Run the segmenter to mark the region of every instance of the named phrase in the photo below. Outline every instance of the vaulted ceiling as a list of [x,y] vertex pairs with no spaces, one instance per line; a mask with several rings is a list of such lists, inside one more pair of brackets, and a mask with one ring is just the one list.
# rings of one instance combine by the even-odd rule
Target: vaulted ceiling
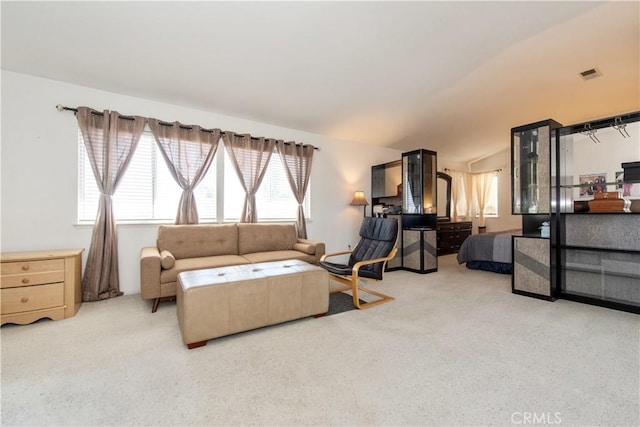
[[[2,2],[2,69],[317,133],[339,139],[403,149],[427,148],[458,162],[470,161],[508,147],[510,127],[550,118],[569,124],[640,109],[640,3],[634,2],[177,2]],[[603,76],[583,82],[578,73],[597,66]]]

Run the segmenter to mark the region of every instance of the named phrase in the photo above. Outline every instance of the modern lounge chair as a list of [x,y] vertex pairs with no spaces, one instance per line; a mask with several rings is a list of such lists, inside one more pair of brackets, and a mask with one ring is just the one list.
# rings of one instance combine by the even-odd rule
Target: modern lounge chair
[[[365,217],[359,230],[360,240],[353,250],[322,255],[319,265],[329,271],[330,279],[343,285],[338,288],[332,289],[330,293],[352,290],[354,307],[362,309],[394,300],[394,298],[361,286],[360,281],[364,279],[382,280],[385,267],[387,262],[394,257],[397,251],[396,242],[398,234],[398,223],[396,219]],[[326,258],[350,254],[347,264],[327,262]],[[361,303],[358,295],[359,291],[375,295],[378,299],[365,303]]]

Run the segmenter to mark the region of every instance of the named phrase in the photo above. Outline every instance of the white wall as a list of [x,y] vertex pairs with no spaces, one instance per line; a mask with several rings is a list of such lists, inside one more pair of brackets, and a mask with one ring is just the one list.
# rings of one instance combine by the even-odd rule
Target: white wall
[[[478,172],[498,169],[502,169],[498,176],[498,217],[485,217],[485,224],[488,232],[516,229],[521,228],[521,216],[511,214],[511,156],[510,147],[499,152],[470,164],[470,172]],[[473,222],[474,232],[477,232],[478,221],[475,218]],[[507,134],[506,138],[510,138]]]
[[[311,180],[311,221],[308,225],[309,238],[326,242],[328,252],[346,250],[347,245],[355,243],[363,209],[348,205],[355,190],[364,190],[370,202],[371,166],[401,158],[401,151],[335,140],[322,136],[238,118],[98,90],[6,71],[2,71],[1,210],[0,246],[2,251],[40,250],[70,248],[85,248],[84,263],[91,238],[92,227],[76,226],[78,177],[77,152],[77,123],[73,113],[56,111],[57,104],[115,110],[126,115],[137,115],[228,130],[273,138],[313,144],[321,149],[314,156]],[[139,293],[139,254],[142,247],[155,245],[157,225],[121,225],[118,229],[121,290],[127,293]]]

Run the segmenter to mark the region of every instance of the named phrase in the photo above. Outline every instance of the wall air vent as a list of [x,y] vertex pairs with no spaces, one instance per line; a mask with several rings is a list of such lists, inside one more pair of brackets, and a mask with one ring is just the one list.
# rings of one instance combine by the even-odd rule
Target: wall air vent
[[579,73],[582,79],[584,80],[588,80],[596,78],[601,76],[603,74],[596,68],[592,68]]

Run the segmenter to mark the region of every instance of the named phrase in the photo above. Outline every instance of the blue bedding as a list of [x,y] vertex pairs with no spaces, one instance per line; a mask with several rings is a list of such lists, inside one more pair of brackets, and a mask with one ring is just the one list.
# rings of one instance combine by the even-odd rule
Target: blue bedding
[[502,274],[512,274],[513,268],[512,263],[507,263],[488,261],[469,261],[465,264],[467,268],[475,270],[481,270],[494,272]]
[[472,269],[490,271],[503,274],[512,274],[512,235],[520,233],[520,230],[509,230],[504,232],[479,234],[471,235],[463,242],[457,255],[457,260],[459,264],[466,263],[466,267]]

